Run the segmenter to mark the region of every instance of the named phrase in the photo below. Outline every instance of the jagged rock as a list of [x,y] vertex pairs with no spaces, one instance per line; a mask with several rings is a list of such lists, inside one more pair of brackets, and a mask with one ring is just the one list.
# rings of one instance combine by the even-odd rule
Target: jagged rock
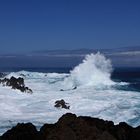
[[136,140],[140,139],[140,127],[138,128],[133,128],[125,123],[120,123],[120,124],[115,126],[113,122],[109,121],[106,121],[99,119],[88,117],[78,117],[74,114],[68,113],[64,115],[63,115],[56,124],[52,125],[53,124],[46,124],[41,128],[40,132],[43,137],[44,140],[87,140]]
[[67,113],[60,118],[57,123],[53,124],[46,124],[41,127],[40,131],[37,131],[35,127],[31,124],[30,123],[26,124],[19,124],[15,127],[8,131],[0,137],[0,140],[24,140],[28,139],[39,140],[140,140],[140,126],[135,128],[132,127],[125,123],[121,123],[117,125],[116,125],[111,121],[105,121],[101,119],[94,118],[81,116],[77,117],[75,114]]
[[54,106],[57,108],[61,108],[70,109],[70,106],[68,106],[68,102],[67,104],[63,99],[59,100],[56,101]]
[[7,86],[12,86],[12,88],[16,88],[15,89],[19,87],[24,87],[25,86],[24,81],[24,79],[20,77],[18,78],[16,78],[12,76],[9,80],[8,78],[8,81],[6,83]]
[[4,140],[39,140],[39,135],[38,131],[37,131],[35,126],[33,124],[29,123],[25,124],[16,124],[18,125],[12,128],[12,129],[7,131],[6,133],[1,136],[1,139]]
[[16,78],[12,76],[10,79],[6,78],[2,79],[0,79],[0,83],[4,85],[2,86],[9,86],[13,88],[11,89],[17,89],[21,91],[22,92],[32,93],[32,90],[30,88],[26,87],[24,83],[24,79],[20,77],[18,78]]

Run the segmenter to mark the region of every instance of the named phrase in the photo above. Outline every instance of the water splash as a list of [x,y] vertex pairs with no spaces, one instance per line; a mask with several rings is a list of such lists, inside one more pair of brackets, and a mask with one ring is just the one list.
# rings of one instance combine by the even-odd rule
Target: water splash
[[102,54],[98,52],[99,53],[94,54],[86,55],[84,61],[83,59],[82,63],[77,66],[71,71],[70,72],[71,78],[74,83],[75,86],[81,86],[88,85],[99,86],[106,85],[104,86],[112,85],[115,83],[110,79],[112,71],[113,70],[112,67],[111,61],[108,59]]

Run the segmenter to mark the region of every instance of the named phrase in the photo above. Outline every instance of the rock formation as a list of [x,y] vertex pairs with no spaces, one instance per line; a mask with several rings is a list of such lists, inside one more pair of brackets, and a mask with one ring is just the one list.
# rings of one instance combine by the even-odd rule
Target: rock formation
[[10,79],[6,78],[2,79],[0,79],[0,83],[4,86],[9,86],[13,89],[16,89],[21,91],[22,92],[32,93],[32,90],[30,88],[26,87],[24,83],[24,79],[20,77],[18,78],[16,78],[12,76]]
[[35,127],[31,123],[23,124],[19,124],[8,131],[0,137],[0,140],[28,140],[26,139],[33,140],[140,140],[140,126],[136,128],[134,128],[125,123],[124,122],[117,125],[116,125],[111,121],[105,121],[101,119],[94,118],[88,117],[82,117],[84,116],[77,117],[75,114],[67,113],[60,118],[57,123],[53,124],[45,124],[45,125],[41,127],[40,131],[37,131]]
[[36,127],[32,124],[30,123],[26,123],[28,124],[16,124],[18,125],[14,127],[10,130],[8,130],[5,134],[4,133],[0,139],[1,140],[39,140],[39,135],[37,129],[36,131]]
[[61,100],[57,100],[55,103],[54,107],[59,108],[70,109],[70,105],[69,107],[68,103],[66,103],[62,98]]

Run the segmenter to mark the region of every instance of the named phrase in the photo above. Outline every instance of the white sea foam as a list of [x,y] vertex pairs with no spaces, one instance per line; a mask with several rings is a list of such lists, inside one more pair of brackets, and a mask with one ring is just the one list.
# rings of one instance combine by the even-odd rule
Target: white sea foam
[[85,59],[82,62],[82,63],[77,66],[71,71],[70,72],[70,76],[64,80],[63,85],[64,87],[66,84],[66,88],[74,87],[93,86],[95,88],[103,88],[107,86],[110,86],[115,84],[116,83],[112,81],[110,77],[111,77],[112,67],[111,62],[110,60],[105,58],[105,56],[101,54],[99,52],[95,54],[86,55]]
[[[138,92],[126,91],[118,90],[112,87],[112,85],[117,84],[124,85],[121,83],[115,83],[110,79],[112,68],[110,61],[103,56],[99,53],[95,54],[87,55],[83,62],[74,68],[69,74],[47,73],[30,72],[22,71],[14,73],[10,73],[7,77],[15,76],[17,77],[22,76],[25,80],[25,84],[33,90],[33,94],[22,93],[18,90],[14,90],[8,87],[4,87],[0,86],[0,133],[2,133],[14,125],[19,122],[30,122],[34,123],[38,127],[46,123],[52,123],[56,122],[61,115],[67,112],[77,113],[75,114],[79,115],[86,115],[105,119],[115,121],[113,122],[118,123],[123,120],[133,126],[136,126],[140,124],[140,93]],[[63,99],[70,104],[70,110],[60,109],[56,109],[54,106],[54,102],[59,99]],[[77,85],[77,89],[73,90],[71,88]],[[110,86],[110,88],[105,88],[105,86]],[[64,91],[60,91],[60,89],[64,89]]]
[[82,63],[77,66],[71,71],[71,75],[72,79],[75,83],[77,86],[82,85],[92,85],[96,86],[101,85],[111,85],[115,83],[110,79],[112,70],[112,66],[110,60],[105,58],[103,54],[98,53],[96,54],[91,54],[86,56]]

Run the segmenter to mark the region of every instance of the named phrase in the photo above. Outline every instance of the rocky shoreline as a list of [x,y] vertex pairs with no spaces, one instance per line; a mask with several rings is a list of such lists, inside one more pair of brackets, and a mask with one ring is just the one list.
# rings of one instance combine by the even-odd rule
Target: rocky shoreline
[[117,125],[116,125],[111,121],[105,121],[101,119],[89,117],[81,116],[78,117],[74,114],[68,113],[64,115],[54,124],[44,124],[38,132],[36,128],[33,124],[29,123],[23,124],[25,123],[17,124],[16,126],[9,130],[0,137],[0,140],[140,140],[140,126],[134,128],[130,126],[126,123],[122,122]]
[[1,79],[0,77],[0,84],[4,85],[2,86],[7,86],[13,88],[11,89],[16,89],[22,92],[30,93],[34,93],[33,92],[30,88],[25,86],[24,79],[21,77],[16,78],[12,76],[10,79],[6,78]]

